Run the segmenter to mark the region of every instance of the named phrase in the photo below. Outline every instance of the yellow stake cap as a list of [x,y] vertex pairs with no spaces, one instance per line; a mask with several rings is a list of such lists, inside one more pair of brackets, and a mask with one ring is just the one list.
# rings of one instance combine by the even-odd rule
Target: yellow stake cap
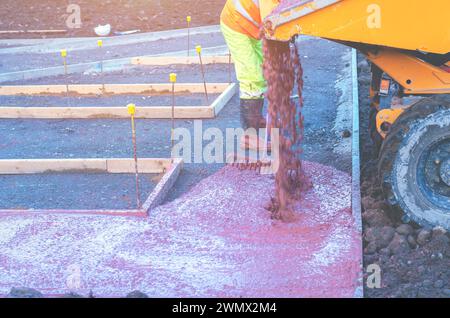
[[98,47],[102,47],[103,45],[103,41],[102,40],[98,40],[97,43]]
[[191,16],[187,16],[186,19],[187,22],[191,22]]
[[177,80],[177,74],[175,73],[170,73],[169,78],[171,83],[175,83]]
[[62,57],[66,57],[67,55],[67,50],[66,49],[62,49],[60,52]]
[[196,48],[197,53],[199,53],[200,54],[202,50],[202,49],[201,45],[197,45]]
[[136,107],[135,104],[128,104],[127,106],[128,114],[131,115],[135,115],[136,111]]

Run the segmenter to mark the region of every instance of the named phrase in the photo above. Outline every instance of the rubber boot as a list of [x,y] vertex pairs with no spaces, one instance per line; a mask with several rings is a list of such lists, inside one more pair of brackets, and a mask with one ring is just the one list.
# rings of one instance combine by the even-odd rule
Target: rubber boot
[[[243,129],[246,130],[249,128],[253,128],[257,130],[257,135],[244,136],[241,140],[241,148],[246,150],[250,150],[259,151],[260,147],[265,147],[265,141],[259,137],[259,128],[266,128],[266,119],[262,116],[262,111],[264,104],[264,99],[241,99],[240,106],[241,124]],[[270,151],[270,144],[268,144],[266,150]]]
[[257,130],[260,128],[264,128],[266,124],[265,118],[263,117],[262,112],[264,104],[264,99],[260,98],[261,99],[240,99],[240,108],[241,124],[243,129],[245,130],[249,128],[254,128]]

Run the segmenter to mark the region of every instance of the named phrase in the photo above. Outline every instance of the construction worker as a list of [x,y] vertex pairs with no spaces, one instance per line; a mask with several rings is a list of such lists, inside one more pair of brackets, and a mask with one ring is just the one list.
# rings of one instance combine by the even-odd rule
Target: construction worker
[[264,79],[262,66],[263,60],[262,42],[260,36],[260,31],[263,19],[279,4],[279,0],[227,0],[224,8],[221,14],[221,29],[234,62],[237,78],[240,84],[240,104],[241,122],[244,129],[253,128],[257,129],[265,127],[266,121],[262,114],[264,102],[264,94],[268,85]]

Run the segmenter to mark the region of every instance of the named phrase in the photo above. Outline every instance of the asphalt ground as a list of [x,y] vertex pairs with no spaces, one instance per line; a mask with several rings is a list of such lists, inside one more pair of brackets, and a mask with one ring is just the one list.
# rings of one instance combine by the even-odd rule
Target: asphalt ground
[[[346,172],[351,172],[351,138],[342,138],[343,130],[351,130],[350,78],[350,50],[343,46],[324,40],[306,38],[299,42],[305,76],[304,99],[305,134],[304,145],[304,159],[332,166]],[[0,128],[2,138],[0,142],[0,159],[26,158],[132,157],[130,120],[55,120],[1,119]],[[177,66],[167,67],[151,67],[147,66],[131,67],[118,71],[101,74],[72,74],[68,76],[47,77],[28,81],[12,82],[7,84],[119,83],[167,83],[169,73],[176,72],[178,76],[178,82],[202,82],[201,72],[198,65],[190,66]],[[170,97],[120,96],[106,97],[2,96],[0,101],[3,106],[20,106],[79,105],[88,106],[125,105],[130,102],[147,106],[166,104],[170,105]],[[170,120],[137,120],[138,156],[143,157],[170,157]],[[172,200],[178,197],[192,186],[221,168],[224,164],[187,163],[167,200]],[[209,128],[217,128],[224,132],[228,128],[240,128],[239,113],[239,99],[237,94],[215,119],[201,120],[203,131]],[[38,201],[40,206],[46,206],[45,199],[37,186],[34,191],[28,191],[29,187],[6,187],[8,178],[1,176],[0,181],[3,191],[11,191],[15,193],[14,197],[23,198],[22,205],[31,206]],[[207,82],[229,82],[229,65],[223,64],[205,66]],[[197,105],[206,103],[201,93],[193,96],[177,96],[176,101],[177,105]],[[193,137],[194,120],[176,120],[175,126],[189,129]],[[18,205],[17,199],[11,200],[12,196],[3,195],[2,207]],[[53,181],[63,187],[71,183],[70,179],[54,178]]]

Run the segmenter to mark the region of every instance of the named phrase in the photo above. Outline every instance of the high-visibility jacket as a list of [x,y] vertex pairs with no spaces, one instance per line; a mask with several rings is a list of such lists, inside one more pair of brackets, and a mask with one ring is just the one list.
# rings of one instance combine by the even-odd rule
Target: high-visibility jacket
[[258,39],[260,38],[260,29],[262,25],[262,22],[266,15],[270,13],[273,8],[279,3],[279,0],[227,0],[226,4],[221,14],[221,21],[230,28],[240,33],[245,34],[253,38]]

